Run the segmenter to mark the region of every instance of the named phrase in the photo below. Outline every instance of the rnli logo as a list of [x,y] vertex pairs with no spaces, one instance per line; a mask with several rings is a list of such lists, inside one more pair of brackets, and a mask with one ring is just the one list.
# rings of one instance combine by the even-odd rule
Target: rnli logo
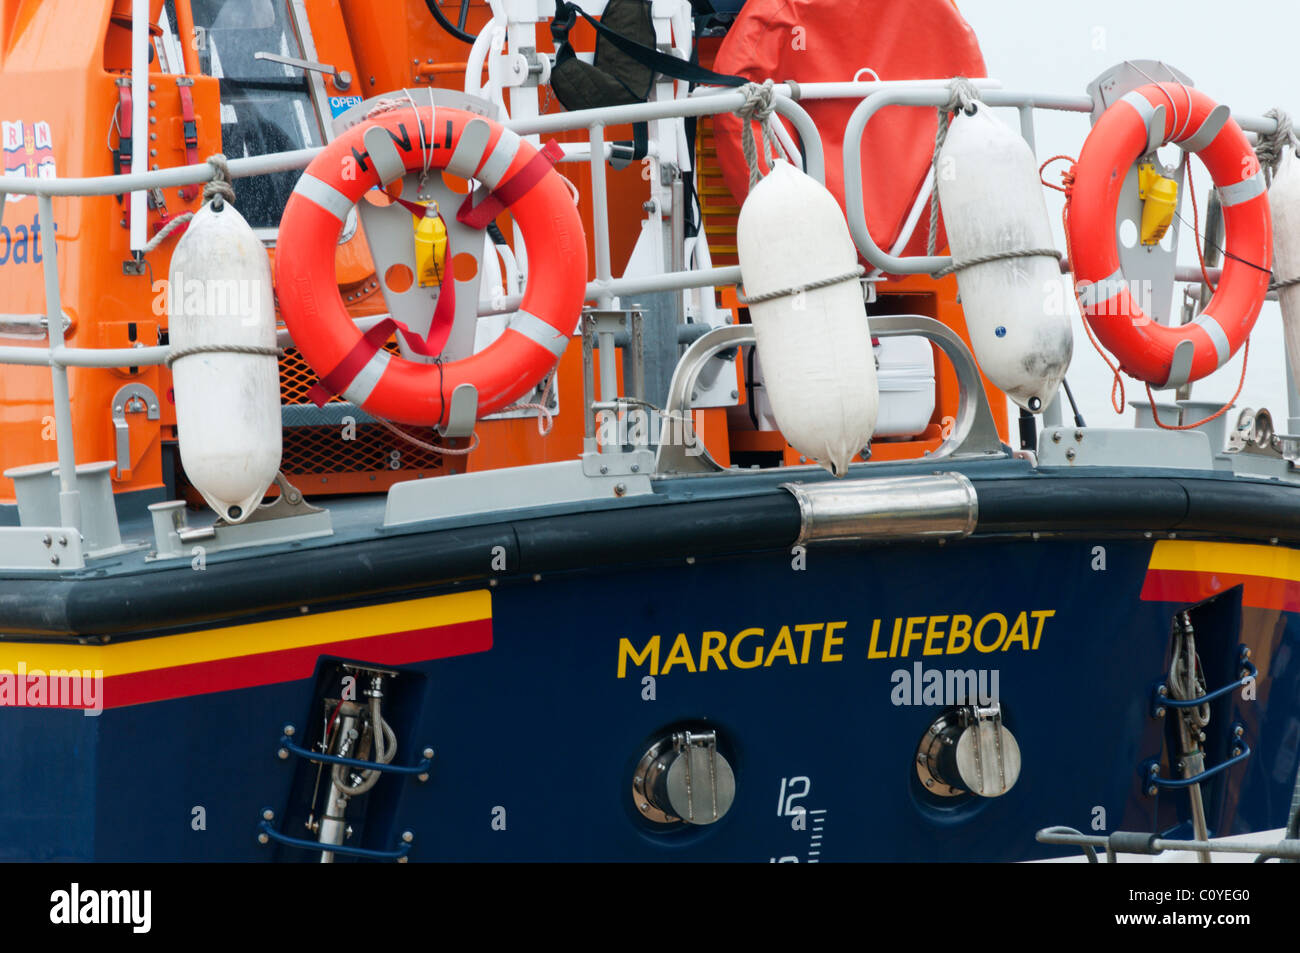
[[[3,141],[3,173],[5,177],[53,178],[56,174],[52,143],[52,133],[48,122],[28,122],[18,120],[0,122],[0,135]],[[27,196],[9,195],[9,201],[19,201]]]

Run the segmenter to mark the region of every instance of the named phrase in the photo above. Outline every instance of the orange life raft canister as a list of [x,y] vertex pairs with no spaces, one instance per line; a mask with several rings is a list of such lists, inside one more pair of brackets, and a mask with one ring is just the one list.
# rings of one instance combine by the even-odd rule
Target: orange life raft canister
[[[275,283],[281,311],[296,346],[320,378],[324,392],[340,395],[379,417],[421,427],[445,423],[451,396],[458,385],[468,383],[477,388],[479,417],[498,410],[521,398],[556,364],[575,328],[585,296],[586,273],[585,235],[569,191],[551,164],[558,152],[550,148],[540,151],[494,121],[449,107],[412,107],[383,112],[345,132],[322,151],[306,168],[286,205],[279,231]],[[335,249],[346,215],[370,188],[382,188],[409,172],[422,172],[426,167],[479,181],[491,194],[477,203],[468,197],[457,219],[483,227],[507,206],[526,240],[530,273],[521,306],[502,335],[482,351],[453,362],[434,364],[406,360],[381,348],[395,328],[418,353],[427,353],[425,341],[390,319],[363,336],[344,307],[334,276]]]
[[[1068,214],[1068,225],[1072,262],[1082,313],[1103,344],[1120,360],[1122,370],[1136,378],[1161,387],[1174,387],[1203,378],[1222,366],[1242,346],[1256,321],[1268,289],[1272,256],[1272,225],[1264,178],[1254,153],[1241,128],[1207,95],[1179,83],[1150,83],[1126,94],[1103,113],[1087,137],[1075,169]],[[1148,148],[1148,127],[1161,106],[1165,107],[1163,143],[1174,142],[1203,161],[1214,181],[1223,209],[1227,252],[1220,282],[1210,302],[1192,323],[1173,328],[1152,321],[1139,307],[1119,264],[1116,222],[1118,203],[1128,169]]]
[[[711,68],[719,72],[740,75],[755,81],[846,82],[867,67],[883,81],[987,76],[975,33],[950,0],[857,0],[848,3],[823,0],[748,0],[723,40]],[[925,212],[907,237],[902,233],[930,169],[937,123],[936,110],[895,106],[882,109],[866,127],[861,150],[861,179],[867,229],[880,247],[907,255],[924,254],[929,216]],[[799,102],[820,129],[825,161],[825,184],[844,208],[843,130],[858,101],[843,99],[804,99]],[[741,119],[728,113],[713,117],[717,160],[727,186],[739,206],[748,194],[748,166],[741,149]],[[947,244],[940,222],[936,247]],[[757,162],[767,170],[761,148]]]

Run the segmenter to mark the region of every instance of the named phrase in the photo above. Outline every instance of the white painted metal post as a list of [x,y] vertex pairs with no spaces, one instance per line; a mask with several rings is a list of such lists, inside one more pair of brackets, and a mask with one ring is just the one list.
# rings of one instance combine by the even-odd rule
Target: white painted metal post
[[48,335],[57,456],[59,464],[60,486],[59,501],[61,526],[79,531],[81,526],[80,504],[76,478],[74,436],[67,368],[54,359],[54,353],[64,345],[64,334],[54,222],[51,196],[42,193],[37,195]]
[[[131,73],[132,93],[132,156],[131,173],[138,176],[148,171],[150,132],[148,124],[149,82],[149,0],[133,0],[132,13],[132,69]],[[141,251],[148,242],[147,227],[148,223],[147,192],[139,190],[130,193],[130,246],[133,251]]]

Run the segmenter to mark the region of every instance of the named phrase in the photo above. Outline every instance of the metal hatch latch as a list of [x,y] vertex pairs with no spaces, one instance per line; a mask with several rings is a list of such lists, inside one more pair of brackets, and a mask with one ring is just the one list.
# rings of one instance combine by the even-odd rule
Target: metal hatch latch
[[160,420],[160,409],[158,399],[150,388],[140,383],[132,383],[123,386],[115,394],[111,402],[111,417],[114,429],[116,457],[116,475],[118,479],[128,479],[132,466],[130,447],[130,430],[126,415],[130,413],[145,413],[148,420]]
[[943,797],[954,797],[969,794],[991,798],[1006,794],[1018,780],[1021,764],[1018,743],[1003,723],[1000,702],[987,705],[969,705],[948,710],[932,724],[918,746],[916,768],[920,781],[930,793]]
[[718,739],[715,730],[679,730],[656,741],[643,755],[635,771],[632,794],[637,810],[646,818],[660,824],[686,823],[696,825],[711,824],[721,819],[732,805],[735,795],[734,775],[728,760],[718,749]]

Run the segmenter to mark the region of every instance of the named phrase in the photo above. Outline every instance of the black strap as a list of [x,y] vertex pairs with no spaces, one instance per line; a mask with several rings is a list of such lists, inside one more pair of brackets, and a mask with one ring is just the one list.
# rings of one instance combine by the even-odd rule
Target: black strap
[[576,22],[576,16],[580,15],[601,35],[628,56],[645,66],[663,75],[690,83],[736,87],[743,85],[751,81],[744,77],[717,73],[634,41],[606,27],[579,7],[567,0],[556,0],[556,12],[551,24],[551,31],[556,44],[568,44],[568,34]]

